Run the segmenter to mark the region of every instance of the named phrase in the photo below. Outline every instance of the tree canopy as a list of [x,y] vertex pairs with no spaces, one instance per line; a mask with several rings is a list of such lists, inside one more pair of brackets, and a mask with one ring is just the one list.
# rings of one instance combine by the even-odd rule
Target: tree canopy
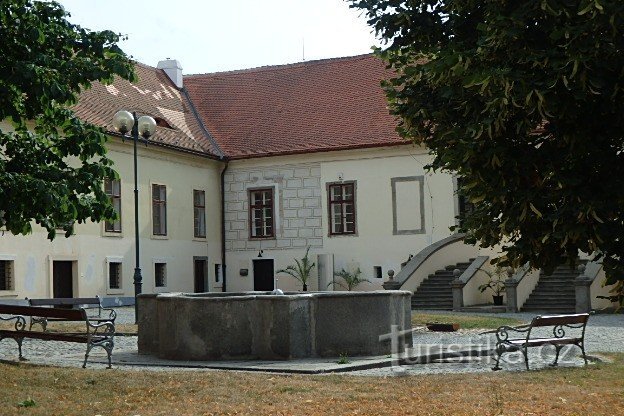
[[74,223],[89,220],[97,221],[114,218],[115,213],[101,186],[105,177],[116,177],[111,160],[107,158],[105,144],[107,137],[103,129],[78,119],[70,109],[82,88],[89,88],[93,81],[112,82],[114,75],[130,80],[135,80],[133,64],[117,45],[120,36],[110,31],[90,31],[68,21],[69,14],[57,3],[52,1],[0,0],[0,120],[11,127],[0,129],[0,226],[15,234],[27,234],[32,232],[32,221],[48,229],[48,238],[53,239],[57,228],[65,230],[66,237],[72,234]]
[[460,230],[467,233],[466,241],[487,246],[502,246],[504,251],[499,265],[517,267],[528,262],[533,267],[549,270],[566,261],[574,262],[580,251],[602,259],[609,283],[615,283],[620,303],[624,299],[624,3],[620,0],[560,0],[502,1],[458,0],[350,0],[351,7],[363,10],[369,23],[387,44],[376,52],[398,73],[386,86],[392,112],[399,117],[398,131],[403,136],[426,145],[434,156],[430,168],[453,172],[462,179],[459,192],[475,205],[475,210],[464,215]]

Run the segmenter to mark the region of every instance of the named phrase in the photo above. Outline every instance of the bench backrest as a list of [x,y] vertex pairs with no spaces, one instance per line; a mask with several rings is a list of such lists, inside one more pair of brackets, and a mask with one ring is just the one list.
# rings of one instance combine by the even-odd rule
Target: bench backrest
[[39,299],[27,299],[31,307],[32,306],[90,306],[101,307],[100,298],[97,296],[93,298],[61,298]]
[[72,320],[86,320],[86,312],[82,309],[63,309],[44,307],[9,305],[4,305],[0,304],[0,315],[12,315],[31,316],[49,318],[58,318]]
[[533,319],[531,325],[533,327],[555,326],[560,325],[565,325],[586,324],[590,314],[584,313],[582,314],[559,315],[543,316],[538,316]]

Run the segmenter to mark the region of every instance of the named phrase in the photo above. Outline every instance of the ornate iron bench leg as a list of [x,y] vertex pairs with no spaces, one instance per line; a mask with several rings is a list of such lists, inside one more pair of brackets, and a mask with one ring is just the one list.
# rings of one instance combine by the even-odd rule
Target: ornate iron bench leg
[[584,340],[582,340],[579,346],[581,350],[585,365],[588,365],[588,362],[587,357],[585,351],[584,344]]
[[525,348],[521,349],[521,350],[524,355],[526,368],[528,372],[530,369],[529,364],[528,351],[528,347],[526,346],[523,347]]
[[15,342],[16,341],[18,345],[19,357],[18,356],[19,361],[27,361],[27,360],[23,355],[22,350],[22,346],[23,338],[15,338]]
[[108,363],[108,368],[111,369],[112,367],[112,351],[114,347],[114,341],[111,339],[110,341],[103,344],[103,348],[105,349],[107,353]]
[[554,345],[554,346],[556,350],[556,354],[554,362],[549,366],[554,367],[558,365],[558,360],[560,353],[560,352],[563,347],[563,346],[558,345]]
[[504,353],[504,349],[500,346],[498,344],[495,350],[496,352],[496,363],[494,367],[492,369],[493,371],[497,371],[501,370],[500,364],[500,360],[503,353]]
[[87,345],[87,349],[85,355],[85,357],[82,368],[86,368],[86,366],[90,350],[92,349],[92,345],[89,343]]

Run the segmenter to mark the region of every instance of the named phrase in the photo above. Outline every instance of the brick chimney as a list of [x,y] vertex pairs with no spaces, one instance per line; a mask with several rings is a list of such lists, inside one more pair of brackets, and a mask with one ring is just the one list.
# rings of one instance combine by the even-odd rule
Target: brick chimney
[[172,59],[167,58],[166,60],[159,61],[157,65],[157,69],[162,69],[176,86],[176,87],[181,88],[183,87],[183,81],[182,68],[178,60]]

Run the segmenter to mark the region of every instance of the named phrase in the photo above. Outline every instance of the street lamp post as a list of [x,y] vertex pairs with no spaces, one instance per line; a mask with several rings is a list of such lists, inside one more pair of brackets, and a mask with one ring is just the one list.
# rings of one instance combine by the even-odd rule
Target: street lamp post
[[122,110],[116,113],[113,118],[113,123],[114,129],[124,137],[129,131],[133,140],[134,150],[133,154],[134,160],[134,194],[135,238],[135,266],[133,279],[135,292],[135,323],[138,319],[138,296],[142,291],[142,277],[140,265],[139,234],[138,199],[137,148],[137,144],[140,135],[145,141],[154,134],[156,126],[155,120],[149,116],[142,116],[137,118],[136,112],[132,113]]

